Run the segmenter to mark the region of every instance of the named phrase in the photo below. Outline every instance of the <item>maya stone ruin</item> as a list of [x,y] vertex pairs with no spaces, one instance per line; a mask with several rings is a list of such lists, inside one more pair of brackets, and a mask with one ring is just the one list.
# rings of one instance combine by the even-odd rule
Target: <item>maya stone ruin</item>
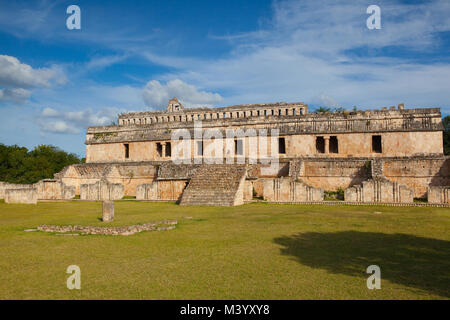
[[[429,204],[448,205],[450,184],[450,158],[443,155],[443,125],[439,108],[425,108],[407,109],[402,105],[376,110],[310,113],[306,104],[300,102],[239,105],[220,108],[186,108],[175,98],[170,100],[166,110],[119,114],[118,125],[88,127],[86,135],[86,163],[66,167],[51,179],[42,180],[32,185],[16,185],[0,182],[0,197],[8,203],[35,203],[40,200],[72,199],[76,196],[85,201],[121,200],[124,196],[149,201],[176,201],[181,205],[217,205],[228,206],[239,205],[256,198],[278,203],[317,203],[324,200],[324,192],[344,190],[344,201],[352,203],[412,204],[415,198],[427,200]],[[270,133],[277,129],[278,134],[262,140],[260,132]],[[173,139],[173,133],[181,131],[189,138]],[[275,156],[278,162],[276,167],[270,167],[270,160]],[[213,137],[207,136],[212,130],[218,134]],[[226,133],[231,130],[237,134],[231,137]]]

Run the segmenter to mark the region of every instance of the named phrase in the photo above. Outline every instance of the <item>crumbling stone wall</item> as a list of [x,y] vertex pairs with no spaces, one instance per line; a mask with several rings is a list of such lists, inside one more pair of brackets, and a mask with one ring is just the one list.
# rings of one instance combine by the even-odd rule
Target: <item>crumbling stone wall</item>
[[428,203],[450,203],[450,186],[445,187],[443,186],[430,186],[427,191]]
[[4,182],[0,182],[0,199],[5,199],[5,193],[7,189],[24,189],[32,188],[35,186],[31,184],[15,184]]
[[85,184],[81,185],[81,191],[80,198],[83,200],[119,200],[123,198],[124,194],[124,188],[122,184],[118,184],[110,183],[103,179],[93,184]]
[[320,188],[315,188],[308,185],[301,181],[297,181],[290,178],[277,178],[275,179],[264,179],[264,200],[268,201],[281,202],[291,202],[314,201],[323,201],[324,190]]
[[153,182],[150,184],[142,184],[137,186],[136,197],[137,200],[161,200],[178,201],[181,197],[182,194],[185,187],[188,182],[187,180],[159,180]]
[[387,203],[413,203],[413,190],[404,185],[401,185],[396,182],[393,182],[386,179],[370,179],[365,181],[360,185],[355,186],[345,189],[344,196],[345,201],[358,202],[365,202],[370,203],[374,202]]
[[67,199],[71,199],[75,197],[75,187],[71,186],[67,186],[61,181],[53,179],[45,179],[40,181],[34,185],[37,190],[38,199],[47,200]]
[[36,204],[37,202],[38,196],[36,188],[31,187],[23,187],[25,188],[13,189],[6,189],[5,192],[5,203],[17,203],[32,204]]
[[450,157],[413,157],[411,158],[403,158],[383,159],[383,175],[388,179],[405,185],[414,190],[414,197],[421,198],[425,198],[427,195],[427,190],[429,186],[450,186]]
[[310,186],[318,188],[322,188],[328,191],[335,191],[339,188],[345,189],[353,185],[361,183],[371,177],[371,160],[366,158],[364,159],[299,159],[290,162],[292,167],[289,174],[295,179],[300,179]]
[[252,200],[253,198],[253,181],[247,180],[244,181],[243,190],[243,197],[244,201]]
[[152,162],[150,163],[137,163],[108,163],[69,165],[71,166],[66,167],[59,173],[55,175],[55,179],[59,179],[67,185],[75,187],[75,193],[80,195],[80,188],[82,184],[92,184],[104,179],[105,179],[111,183],[121,183],[124,187],[124,194],[128,196],[136,196],[136,187],[141,184],[150,183],[156,178],[157,170],[159,163]]

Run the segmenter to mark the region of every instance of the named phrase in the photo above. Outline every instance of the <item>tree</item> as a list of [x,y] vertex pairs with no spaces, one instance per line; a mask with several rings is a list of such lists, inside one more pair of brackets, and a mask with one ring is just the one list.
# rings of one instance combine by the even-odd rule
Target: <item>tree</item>
[[443,136],[444,154],[446,155],[450,155],[450,116],[445,116],[442,121],[444,128]]
[[327,107],[322,107],[322,106],[320,107],[316,109],[315,109],[314,113],[320,113],[331,112],[331,109]]
[[68,153],[54,146],[46,145],[40,145],[36,147],[31,151],[24,147],[20,147],[16,145],[8,146],[0,143],[0,181],[14,183],[31,184],[46,178],[52,178],[55,173],[59,172],[66,166],[72,164],[82,163],[82,160],[74,154]]

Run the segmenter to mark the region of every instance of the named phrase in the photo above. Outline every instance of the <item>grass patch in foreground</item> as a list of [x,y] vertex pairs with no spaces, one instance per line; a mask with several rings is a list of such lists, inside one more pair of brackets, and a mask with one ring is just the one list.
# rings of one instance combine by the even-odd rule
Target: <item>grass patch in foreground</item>
[[[101,223],[101,202],[47,202],[34,205],[19,205],[0,203],[0,299],[437,299],[450,299],[450,212],[449,208],[324,205],[284,205],[257,203],[234,207],[182,207],[172,203],[158,203],[119,201],[115,203],[115,220],[111,223]],[[40,224],[116,226],[129,225],[165,219],[177,219],[179,223],[175,231],[145,232],[128,237],[95,235],[72,237],[36,232],[23,232]],[[367,290],[365,269],[372,264],[381,266],[382,290]],[[81,290],[66,289],[67,267],[73,264],[81,267]]]

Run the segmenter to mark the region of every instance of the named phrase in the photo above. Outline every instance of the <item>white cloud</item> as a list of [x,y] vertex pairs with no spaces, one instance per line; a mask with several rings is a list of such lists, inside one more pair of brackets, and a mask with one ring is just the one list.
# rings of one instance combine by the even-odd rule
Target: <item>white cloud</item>
[[31,95],[30,91],[22,88],[8,88],[4,89],[0,89],[0,102],[4,102],[8,101],[16,103],[22,103],[26,101],[30,96]]
[[44,110],[43,110],[41,115],[44,117],[57,117],[61,114],[56,110],[51,108],[46,107],[48,108],[44,108]]
[[45,68],[35,69],[28,65],[20,62],[17,58],[6,55],[0,55],[0,102],[10,101],[8,102],[20,103],[26,101],[31,95],[31,91],[28,89],[39,87],[50,87],[53,83],[62,84],[66,82],[66,78],[62,69],[57,66],[53,66],[50,68]]
[[45,132],[57,133],[70,134],[77,134],[81,131],[80,130],[70,125],[65,121],[62,120],[43,122],[41,122],[41,130]]
[[342,106],[337,102],[336,102],[334,98],[330,96],[325,93],[322,93],[311,99],[311,103],[321,106],[327,107],[338,108]]
[[168,100],[176,96],[186,107],[201,106],[208,106],[223,101],[223,98],[218,94],[204,91],[200,91],[194,86],[177,79],[168,81],[165,85],[155,80],[149,81],[146,85],[143,91],[143,98],[147,106],[159,108],[167,106]]
[[124,111],[120,109],[111,107],[112,108],[103,108],[98,111],[93,111],[92,109],[88,109],[80,111],[72,111],[64,112],[58,111],[52,108],[44,108],[41,113],[38,122],[42,131],[47,132],[70,134],[77,134],[89,126],[99,126],[110,125],[113,121],[117,121],[117,115]]
[[10,88],[29,88],[42,86],[49,87],[51,82],[64,83],[66,79],[61,69],[57,68],[56,66],[49,68],[34,69],[29,65],[20,62],[17,58],[6,55],[0,55],[0,86]]
[[[407,107],[441,107],[444,112],[450,112],[448,81],[450,74],[450,64],[426,58],[427,54],[443,53],[439,31],[450,31],[450,2],[437,0],[417,5],[410,5],[381,1],[382,30],[368,30],[366,26],[367,15],[365,11],[370,2],[364,1],[289,1],[275,2],[273,18],[261,30],[224,37],[215,37],[228,41],[234,48],[228,57],[207,61],[197,60],[166,56],[162,58],[146,55],[150,61],[172,67],[177,70],[159,77],[164,80],[178,79],[198,87],[207,84],[210,90],[227,92],[226,104],[280,101],[301,101],[312,103],[320,101],[349,108],[355,105],[359,107],[376,108],[404,102]],[[399,54],[394,58],[390,55],[384,55],[384,48],[397,48],[408,54]],[[421,59],[417,59],[419,51]]]

